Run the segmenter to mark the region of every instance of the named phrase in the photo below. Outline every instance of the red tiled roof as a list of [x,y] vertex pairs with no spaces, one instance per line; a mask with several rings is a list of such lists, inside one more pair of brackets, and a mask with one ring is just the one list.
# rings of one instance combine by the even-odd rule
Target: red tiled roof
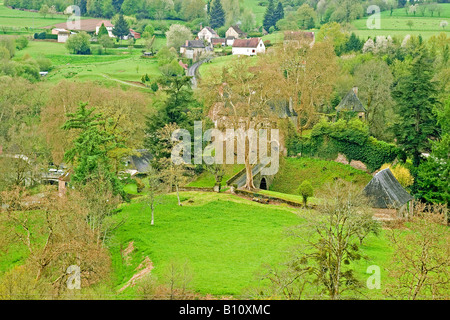
[[248,48],[256,48],[260,42],[261,39],[259,38],[251,38],[249,39],[235,39],[233,45],[233,47]]

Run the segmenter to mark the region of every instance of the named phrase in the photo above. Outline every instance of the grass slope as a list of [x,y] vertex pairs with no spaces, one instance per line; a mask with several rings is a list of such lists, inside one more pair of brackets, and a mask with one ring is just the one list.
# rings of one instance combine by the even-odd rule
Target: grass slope
[[309,158],[286,158],[280,165],[280,169],[274,180],[273,184],[270,186],[270,190],[290,194],[297,194],[297,189],[304,180],[310,180],[316,192],[317,191],[324,187],[325,184],[333,182],[336,179],[343,179],[343,180],[355,183],[362,188],[371,180],[372,176],[369,174],[351,167],[351,166],[331,161]]
[[[117,288],[121,287],[135,272],[135,268],[147,256],[153,261],[155,268],[152,272],[161,279],[165,269],[171,261],[188,261],[194,274],[191,288],[200,293],[222,295],[238,295],[255,281],[255,272],[265,263],[274,263],[282,260],[289,243],[283,234],[286,227],[301,223],[302,219],[286,207],[276,206],[266,206],[226,194],[182,192],[184,202],[182,207],[177,206],[175,195],[169,195],[155,209],[155,226],[150,226],[150,215],[148,209],[144,209],[141,203],[135,202],[125,207],[122,213],[113,218],[117,221],[126,217],[126,223],[116,231],[112,240],[111,249]],[[126,248],[130,241],[134,241],[135,251],[132,263],[129,267],[121,262],[120,248]]]

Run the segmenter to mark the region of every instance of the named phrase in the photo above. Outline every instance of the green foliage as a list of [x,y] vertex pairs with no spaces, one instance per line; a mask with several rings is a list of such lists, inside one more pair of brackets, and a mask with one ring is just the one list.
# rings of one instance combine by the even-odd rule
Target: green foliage
[[418,167],[421,161],[420,157],[421,153],[431,149],[429,138],[437,136],[437,121],[436,117],[433,113],[433,109],[438,102],[436,98],[436,83],[432,80],[434,75],[433,62],[424,43],[417,45],[413,53],[413,60],[408,68],[408,72],[405,76],[401,77],[393,94],[397,102],[399,119],[394,128],[398,143],[398,145],[409,155],[413,157],[413,166]]
[[394,145],[376,139],[370,136],[367,126],[361,121],[355,118],[348,121],[342,119],[334,123],[323,120],[313,127],[310,138],[301,138],[293,136],[289,137],[287,145],[289,154],[296,154],[301,153],[305,156],[316,156],[322,158],[331,160],[336,158],[340,152],[344,154],[349,162],[353,160],[361,161],[367,166],[370,171],[374,171],[378,169],[385,163],[392,162],[397,156],[398,150]]
[[103,22],[100,28],[99,27],[98,38],[100,38],[104,35],[108,35],[109,36],[108,30],[106,28],[104,24]]
[[18,50],[22,50],[26,48],[28,45],[28,41],[27,37],[23,36],[19,36],[21,37],[16,38],[15,43],[16,41],[16,47]]
[[83,31],[79,33],[74,35],[73,35],[67,39],[66,44],[65,42],[66,47],[71,53],[78,54],[86,55],[91,53],[90,44],[90,36],[85,32]]
[[224,26],[225,22],[225,12],[223,8],[220,0],[213,0],[210,11],[210,24],[211,28],[215,29]]
[[107,122],[100,119],[102,114],[94,114],[95,108],[87,109],[87,103],[81,103],[76,113],[70,113],[66,115],[70,119],[61,127],[65,130],[76,130],[80,133],[74,141],[74,146],[65,153],[65,160],[73,165],[73,169],[72,182],[76,184],[85,185],[93,180],[99,179],[100,177],[104,178],[111,183],[114,194],[125,197],[122,185],[116,174],[111,170],[111,160],[108,156],[108,151],[120,146],[116,141],[116,137],[106,131]]
[[113,32],[114,35],[120,39],[123,39],[123,37],[128,35],[130,31],[129,32],[129,28],[130,30],[128,22],[125,20],[123,15],[121,14],[118,19],[112,32]]
[[314,194],[314,190],[312,185],[310,181],[308,180],[304,180],[300,185],[298,189],[298,192],[302,197],[304,205],[305,207],[307,204],[307,202],[308,198],[313,196]]

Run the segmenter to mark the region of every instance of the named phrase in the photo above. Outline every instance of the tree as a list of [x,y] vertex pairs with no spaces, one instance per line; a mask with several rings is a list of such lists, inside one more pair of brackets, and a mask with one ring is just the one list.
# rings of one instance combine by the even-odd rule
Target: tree
[[103,36],[104,35],[108,35],[109,38],[109,33],[104,24],[103,22],[100,28],[99,27],[98,38],[99,38]]
[[151,221],[150,223],[153,227],[154,223],[154,212],[158,197],[159,197],[164,193],[165,189],[161,174],[153,168],[151,166],[147,174],[147,182],[144,190],[145,196],[145,200],[144,202],[147,207],[150,207],[151,213]]
[[222,6],[221,0],[213,0],[213,2],[211,6],[210,15],[210,22],[211,28],[215,29],[224,26],[225,22],[225,12]]
[[72,53],[77,54],[83,54],[81,55],[89,54],[91,53],[90,44],[90,37],[86,32],[82,31],[79,33],[71,36],[67,39],[66,44],[65,43],[67,49]]
[[447,226],[441,224],[447,223],[447,208],[443,206],[426,206],[422,204],[416,204],[414,215],[408,225],[408,232],[392,229],[389,233],[389,238],[392,244],[394,250],[390,264],[388,268],[389,272],[389,277],[394,281],[387,283],[386,293],[390,296],[413,300],[422,299],[445,299],[450,281],[450,272],[448,267],[450,262],[450,248],[448,244],[450,240],[450,236]]
[[243,152],[242,159],[246,170],[246,181],[245,188],[250,190],[254,189],[252,168],[255,161],[261,161],[266,159],[255,158],[251,148],[251,137],[247,134],[251,131],[256,132],[263,128],[272,128],[276,126],[275,113],[280,106],[275,103],[281,96],[278,79],[282,76],[271,57],[261,57],[257,66],[250,66],[245,58],[241,58],[234,61],[220,72],[215,73],[209,78],[202,82],[202,89],[209,105],[219,108],[218,112],[224,116],[224,122],[219,125],[218,130],[231,129],[237,130],[235,138],[240,144],[239,153]]
[[300,185],[298,189],[298,193],[302,196],[304,207],[306,207],[308,198],[313,196],[314,194],[314,190],[309,180],[304,180]]
[[412,20],[408,20],[406,23],[406,24],[410,29],[411,31],[412,29],[413,24],[414,24]]
[[40,9],[39,12],[39,14],[43,16],[45,18],[49,13],[50,8],[49,8],[47,4],[43,4]]
[[108,34],[103,34],[105,35],[100,36],[98,40],[100,44],[104,49],[106,54],[107,51],[107,48],[112,48],[114,47],[114,43],[112,39],[110,38]]
[[174,47],[178,50],[179,49],[181,45],[185,44],[186,40],[191,40],[193,37],[191,31],[185,26],[178,24],[172,24],[169,29],[166,33],[167,42],[166,44],[168,48]]
[[317,16],[313,8],[308,5],[306,3],[299,7],[299,8],[296,13],[297,21],[297,23],[300,29],[310,29],[315,27],[315,21],[317,20]]
[[394,113],[393,108],[394,102],[391,96],[391,90],[394,80],[390,68],[384,61],[374,58],[359,65],[355,70],[354,80],[355,84],[358,88],[358,97],[366,107],[367,111],[366,116],[369,126],[370,134],[379,139],[388,140],[392,137],[391,131],[392,129],[389,125],[389,119],[394,118]]
[[[293,263],[298,274],[308,274],[311,279],[311,283],[321,292],[325,293],[333,300],[342,298],[342,293],[348,290],[355,291],[361,286],[351,266],[351,262],[362,259],[362,255],[359,251],[359,234],[363,225],[368,221],[373,221],[373,219],[366,219],[364,215],[371,215],[371,210],[365,198],[361,196],[360,191],[357,187],[339,181],[329,187],[326,196],[329,201],[318,206],[319,215],[308,217],[308,223],[292,230],[291,235],[301,239],[300,248]],[[305,232],[305,227],[313,232]]]
[[65,161],[72,164],[73,168],[72,182],[83,186],[96,179],[106,179],[111,184],[114,195],[120,195],[124,198],[126,198],[122,185],[116,174],[112,169],[111,160],[108,156],[108,152],[117,147],[114,135],[108,132],[105,128],[106,121],[100,119],[102,114],[94,114],[95,108],[87,109],[87,104],[81,103],[76,113],[70,113],[66,115],[70,119],[61,127],[65,130],[78,130],[79,134],[74,143],[74,147],[66,152],[65,157]]
[[240,20],[241,10],[240,5],[240,1],[238,0],[221,0],[222,6],[225,13],[225,24],[223,24],[228,26],[236,23]]
[[274,17],[275,9],[274,5],[273,0],[269,0],[268,6],[264,15],[263,23],[263,27],[268,31],[273,26],[275,26]]
[[274,11],[273,20],[274,18],[275,25],[279,20],[284,19],[285,14],[284,13],[284,9],[283,5],[281,1],[279,1],[275,10]]
[[130,31],[129,30],[129,26],[127,21],[125,20],[123,15],[121,14],[118,19],[112,32],[115,36],[122,40],[125,36],[129,35]]
[[399,146],[409,155],[413,157],[413,166],[418,167],[421,161],[421,153],[430,149],[429,137],[437,137],[436,122],[436,117],[433,112],[433,108],[437,105],[436,92],[436,85],[433,79],[433,63],[423,42],[414,51],[413,60],[408,68],[408,73],[399,79],[398,83],[393,93],[393,95],[398,105],[397,112],[399,119],[395,124],[394,128]]

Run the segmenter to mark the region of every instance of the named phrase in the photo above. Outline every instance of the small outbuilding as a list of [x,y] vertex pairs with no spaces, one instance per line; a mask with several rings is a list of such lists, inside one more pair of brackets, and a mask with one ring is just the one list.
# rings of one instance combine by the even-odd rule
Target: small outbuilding
[[376,174],[363,190],[363,194],[371,200],[373,208],[390,209],[396,209],[400,216],[406,208],[407,204],[414,199],[402,186],[394,176],[389,168],[386,169],[382,170]]

